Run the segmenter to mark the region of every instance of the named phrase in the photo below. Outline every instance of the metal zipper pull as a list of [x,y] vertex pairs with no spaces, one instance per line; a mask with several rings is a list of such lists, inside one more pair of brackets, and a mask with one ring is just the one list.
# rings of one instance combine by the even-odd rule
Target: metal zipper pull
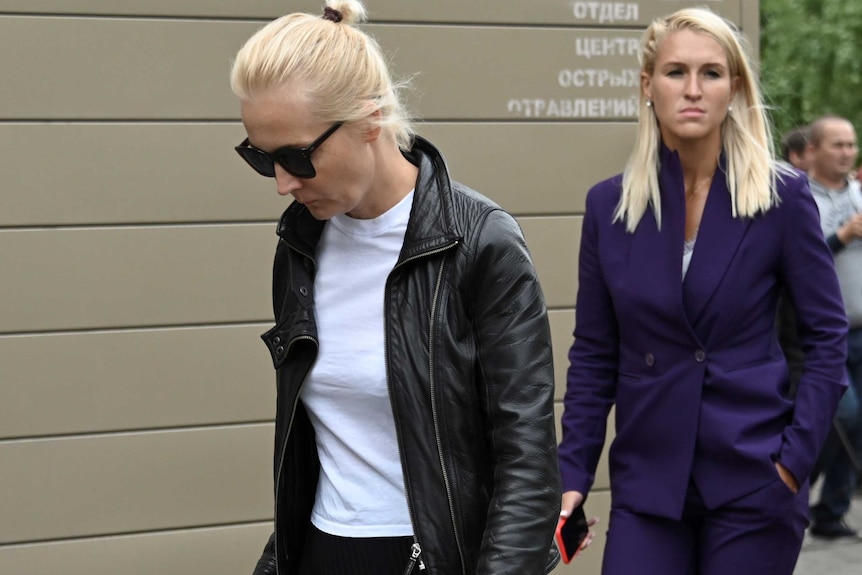
[[[418,543],[414,543],[411,547],[411,555],[408,562],[403,575],[410,575],[421,553],[421,548]],[[419,561],[420,571],[425,570],[424,562]]]

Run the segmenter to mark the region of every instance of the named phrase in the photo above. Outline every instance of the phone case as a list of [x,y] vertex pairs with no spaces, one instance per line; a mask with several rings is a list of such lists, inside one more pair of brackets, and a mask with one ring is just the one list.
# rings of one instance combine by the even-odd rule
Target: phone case
[[584,540],[589,535],[589,530],[583,508],[578,506],[569,517],[561,517],[558,522],[555,532],[555,540],[560,552],[562,561],[567,564],[571,562],[580,552],[580,547]]

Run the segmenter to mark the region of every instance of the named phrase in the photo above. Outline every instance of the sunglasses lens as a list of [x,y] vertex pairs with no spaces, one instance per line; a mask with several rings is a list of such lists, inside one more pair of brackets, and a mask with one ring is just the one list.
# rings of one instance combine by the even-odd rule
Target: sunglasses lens
[[315,170],[310,159],[304,154],[297,150],[286,149],[278,151],[274,154],[276,161],[290,174],[298,178],[313,178],[316,174]]
[[274,177],[275,173],[274,164],[270,158],[256,149],[248,147],[236,147],[236,151],[253,169],[261,175],[267,177]]

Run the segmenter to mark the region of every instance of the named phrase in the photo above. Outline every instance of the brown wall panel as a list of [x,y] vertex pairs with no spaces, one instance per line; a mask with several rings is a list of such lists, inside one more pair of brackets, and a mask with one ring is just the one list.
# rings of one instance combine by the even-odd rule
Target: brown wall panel
[[[258,24],[213,21],[133,20],[0,16],[0,52],[21,55],[0,61],[0,74],[18,81],[0,84],[0,118],[98,119],[102,118],[235,119],[239,112],[227,83],[229,64],[242,42],[257,29]],[[414,77],[414,90],[408,92],[407,107],[425,120],[468,119],[633,119],[637,112],[638,72],[636,58],[639,31],[400,25],[373,25],[368,28],[391,51],[396,72]]]
[[[320,11],[323,0],[260,0],[249,1],[225,0],[0,0],[0,13],[47,14],[113,15],[122,16],[171,16],[258,18],[269,19],[282,15],[286,11]],[[369,4],[373,4],[375,0],[370,0]]]
[[115,575],[119,573],[126,575],[234,575],[251,572],[272,529],[270,521],[236,526],[151,533],[128,536],[83,539],[37,544],[0,546],[0,573],[27,575]]
[[[232,151],[245,135],[241,124],[164,124],[142,123],[26,124],[16,123],[0,126],[0,167],[5,189],[14,192],[14,200],[5,203],[0,213],[0,226],[22,226],[276,220],[290,201],[276,194],[274,180],[258,176]],[[623,123],[441,123],[417,125],[418,131],[439,147],[448,160],[452,176],[492,198],[509,211],[520,215],[583,212],[585,193],[591,185],[620,171],[631,149],[635,126]],[[46,150],[51,150],[50,169],[46,169]]]
[[[130,228],[97,228],[59,229],[48,232],[33,230],[0,230],[0,269],[14,270],[0,286],[0,315],[4,332],[161,326],[202,323],[242,322],[265,322],[271,320],[271,264],[276,242],[274,223],[239,225]],[[580,217],[552,217],[548,218],[524,218],[521,222],[541,277],[550,307],[571,306],[574,299],[576,275],[574,267],[558,258],[560,246],[577,246]]]
[[203,323],[268,321],[271,316],[271,264],[277,238],[274,224],[129,228],[98,228],[0,231],[0,269],[9,270],[0,286],[0,314],[3,331],[10,332],[135,326],[139,327]]
[[230,62],[246,39],[258,28],[259,24],[210,21],[146,20],[0,16],[0,53],[17,56],[0,59],[0,76],[16,80],[0,83],[0,119],[144,119],[238,119],[238,105],[229,87]]
[[[0,74],[17,80],[0,84],[0,119],[52,118],[57,119],[237,119],[239,108],[228,86],[229,63],[244,40],[256,30],[258,24],[218,21],[135,20],[0,16],[0,52],[20,56],[0,60]],[[637,71],[634,50],[638,32],[553,29],[401,25],[376,25],[368,27],[392,53],[396,71],[414,77],[414,90],[407,92],[408,109],[425,120],[454,119],[515,119],[632,118],[636,109]],[[576,42],[598,42],[603,55],[578,55]]]
[[174,427],[272,420],[275,407],[275,378],[269,354],[258,336],[271,324],[152,330],[55,334],[0,338],[0,438]]
[[270,423],[244,426],[37,440],[0,442],[0,460],[4,463],[0,477],[0,544],[30,542],[62,538],[131,533],[152,530],[219,525],[234,522],[268,521],[272,518],[272,455],[274,428]]
[[582,217],[551,217],[528,217],[518,219],[522,228],[536,267],[548,307],[555,308],[573,308],[577,289],[577,250],[580,240]]
[[[638,73],[636,55],[639,32],[632,30],[588,30],[497,27],[433,27],[417,25],[389,26],[370,26],[384,47],[392,47],[396,73],[412,77],[415,90],[407,92],[409,108],[426,120],[466,119],[507,120],[633,119],[637,111]],[[593,47],[587,56],[578,52],[579,42]]]
[[555,370],[555,400],[562,401],[565,393],[566,377],[569,364],[568,353],[573,341],[574,319],[574,309],[549,310],[549,319],[551,330],[553,349],[553,358]]
[[3,175],[4,189],[15,196],[0,209],[0,225],[15,226],[98,224],[276,220],[288,202],[276,194],[274,180],[258,176],[232,150],[246,135],[240,123],[216,124],[89,123],[85,124],[12,123],[0,126],[0,171]]
[[472,187],[501,204],[507,210],[517,215],[583,213],[587,190],[596,183],[621,172],[633,145],[635,125],[627,123],[482,123],[470,124],[430,123],[417,126],[417,132],[436,144],[447,159],[452,177]]
[[[651,19],[668,11],[667,5],[656,0],[619,2],[611,1],[596,1],[574,2],[567,0],[474,0],[468,3],[461,0],[437,0],[430,2],[415,0],[365,0],[372,18],[379,20],[431,21],[571,25],[591,24],[628,26],[648,23]],[[115,0],[0,0],[0,12],[137,15],[195,16],[208,17],[277,17],[288,11],[319,12],[323,0],[295,0],[288,6],[281,0],[260,0],[240,3],[235,0],[126,0],[122,3]],[[734,20],[738,19],[741,0],[712,0],[709,4],[714,10]],[[702,0],[688,4],[705,4]]]
[[[269,356],[258,336],[272,324],[262,323],[252,325],[36,335],[19,337],[0,337],[0,438],[43,436],[119,430],[235,423],[270,419],[274,414],[274,375]],[[574,310],[564,309],[550,311],[555,365],[556,399],[562,401],[568,364],[567,353],[572,341]]]
[[[468,3],[461,0],[436,0],[432,2],[393,0],[365,0],[372,17],[379,19],[414,20],[441,20],[455,22],[467,22],[533,24],[548,24],[557,26],[594,25],[624,27],[648,24],[653,19],[669,11],[668,3],[662,0],[614,1],[532,0],[528,2],[521,0],[474,0]],[[735,21],[739,18],[741,0],[694,0],[689,2],[677,0],[675,6],[708,4],[715,11]]]

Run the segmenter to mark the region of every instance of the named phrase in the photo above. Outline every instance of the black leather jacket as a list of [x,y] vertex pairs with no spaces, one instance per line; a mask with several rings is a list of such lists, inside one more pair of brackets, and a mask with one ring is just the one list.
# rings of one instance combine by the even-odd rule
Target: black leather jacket
[[[450,180],[443,158],[431,144],[419,137],[407,158],[420,168],[411,214],[399,260],[387,280],[385,296],[386,361],[390,394],[415,541],[419,560],[404,566],[426,567],[422,575],[539,575],[545,573],[557,552],[551,545],[561,502],[553,409],[553,371],[550,333],[543,296],[524,240],[516,221],[488,199]],[[313,502],[319,469],[313,429],[298,393],[317,355],[313,286],[316,246],[325,222],[315,220],[303,206],[293,202],[280,219],[274,270],[273,294],[276,325],[262,336],[270,351],[277,374],[275,474],[275,530],[255,570],[255,575],[296,575]]]

